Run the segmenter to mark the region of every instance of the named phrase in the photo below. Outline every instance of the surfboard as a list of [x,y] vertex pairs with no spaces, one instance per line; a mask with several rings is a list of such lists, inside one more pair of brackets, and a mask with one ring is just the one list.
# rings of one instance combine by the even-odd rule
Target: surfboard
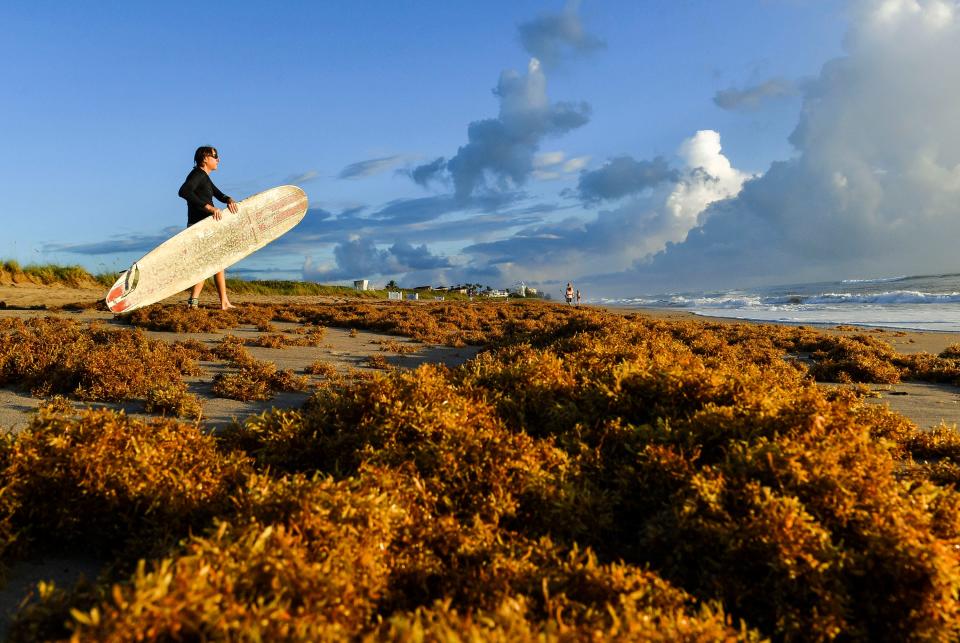
[[308,205],[307,195],[299,187],[287,185],[270,189],[238,202],[238,213],[233,213],[226,207],[222,208],[222,218],[218,221],[211,216],[172,237],[148,253],[123,272],[107,293],[105,300],[110,311],[117,313],[126,312],[155,303],[185,290],[234,264],[286,233],[303,219]]

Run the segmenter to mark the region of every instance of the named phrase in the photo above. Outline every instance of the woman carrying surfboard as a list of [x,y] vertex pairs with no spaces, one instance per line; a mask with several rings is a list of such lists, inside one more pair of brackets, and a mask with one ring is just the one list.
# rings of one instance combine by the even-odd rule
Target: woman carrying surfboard
[[[216,148],[209,146],[200,146],[196,151],[194,156],[195,166],[186,178],[178,193],[188,204],[188,227],[212,215],[218,222],[222,217],[222,212],[212,204],[214,196],[221,202],[227,205],[231,212],[236,213],[239,209],[237,203],[230,197],[224,194],[215,186],[210,178],[210,173],[216,170],[219,164],[219,156]],[[220,299],[222,311],[233,307],[228,300],[224,269],[215,274],[215,281]],[[191,296],[188,300],[188,305],[192,308],[199,307],[199,297],[204,285],[202,281],[193,287]]]

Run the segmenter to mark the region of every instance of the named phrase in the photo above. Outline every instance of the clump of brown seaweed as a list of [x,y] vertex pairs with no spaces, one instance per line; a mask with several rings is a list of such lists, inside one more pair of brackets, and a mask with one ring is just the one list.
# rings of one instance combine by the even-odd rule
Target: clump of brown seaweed
[[[186,407],[192,407],[181,376],[199,373],[193,350],[149,339],[137,329],[110,329],[101,324],[86,325],[74,321],[52,318],[7,319],[0,328],[0,385],[14,385],[29,390],[36,396],[43,397],[59,394],[83,401],[119,401],[137,398],[169,399],[172,391],[183,391],[180,395]],[[159,408],[170,410],[177,406],[164,403]]]
[[230,361],[238,369],[234,372],[216,374],[212,389],[214,394],[222,397],[244,401],[265,400],[272,398],[277,391],[306,391],[310,385],[309,378],[296,375],[289,369],[278,369],[274,363],[255,359],[244,346],[242,340],[232,336],[222,338],[220,345],[213,352],[219,356]]

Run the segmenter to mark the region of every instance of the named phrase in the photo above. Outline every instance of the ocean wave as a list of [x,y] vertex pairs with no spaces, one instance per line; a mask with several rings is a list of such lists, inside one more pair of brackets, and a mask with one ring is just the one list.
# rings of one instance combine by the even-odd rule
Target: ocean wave
[[946,293],[931,293],[919,291],[906,291],[901,290],[876,293],[827,293],[805,296],[792,296],[772,298],[767,298],[763,303],[770,305],[794,304],[803,305],[829,305],[862,304],[887,305],[894,304],[939,304],[960,303],[960,293],[956,292]]
[[686,308],[703,307],[732,309],[763,306],[763,297],[739,295],[695,296],[674,295],[655,297],[639,297],[620,299],[601,299],[600,303],[606,305],[624,306]]
[[949,304],[960,303],[960,292],[936,293],[917,291],[897,290],[877,293],[849,293],[841,292],[821,293],[809,295],[793,294],[766,296],[741,293],[726,293],[714,295],[671,295],[600,300],[600,304],[634,307],[666,307],[670,308],[730,310],[743,309],[768,309],[787,310],[799,307],[811,308],[827,306],[912,304],[916,305],[933,304]]
[[844,279],[839,283],[846,284],[860,284],[883,283],[888,283],[902,281],[917,278],[905,275],[900,276],[869,279]]

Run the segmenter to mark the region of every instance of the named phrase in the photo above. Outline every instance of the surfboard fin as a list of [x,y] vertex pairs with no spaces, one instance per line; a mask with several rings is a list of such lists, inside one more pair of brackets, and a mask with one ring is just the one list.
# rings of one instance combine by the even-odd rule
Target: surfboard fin
[[135,262],[126,273],[126,278],[124,286],[125,295],[135,289],[139,282],[139,267]]
[[123,272],[119,277],[113,288],[109,292],[106,298],[106,302],[109,309],[114,312],[121,312],[126,308],[126,304],[122,300],[130,294],[135,289],[139,282],[139,268],[135,262],[129,270]]

